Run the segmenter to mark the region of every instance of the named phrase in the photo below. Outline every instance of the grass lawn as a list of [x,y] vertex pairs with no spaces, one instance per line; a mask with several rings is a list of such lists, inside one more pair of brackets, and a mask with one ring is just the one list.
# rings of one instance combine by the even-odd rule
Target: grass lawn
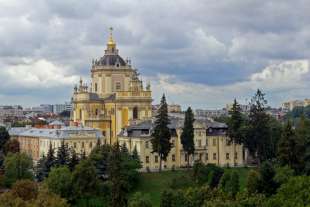
[[[182,176],[191,177],[191,171],[183,170],[179,170],[181,171],[167,171],[159,173],[158,172],[150,173],[143,173],[142,176],[140,184],[138,186],[136,191],[145,194],[149,195],[154,207],[160,206],[160,198],[161,194],[164,190],[169,188],[169,184],[170,184],[173,178],[178,178]],[[247,174],[249,170],[249,168],[226,168],[225,171],[237,171],[239,174],[241,190],[244,190],[246,182]]]

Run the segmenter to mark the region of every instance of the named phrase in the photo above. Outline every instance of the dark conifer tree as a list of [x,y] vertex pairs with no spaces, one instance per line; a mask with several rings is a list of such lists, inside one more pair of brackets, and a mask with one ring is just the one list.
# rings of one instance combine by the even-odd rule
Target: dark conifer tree
[[230,116],[228,120],[228,129],[227,134],[230,139],[231,142],[238,144],[242,144],[244,140],[244,121],[245,121],[243,117],[241,108],[239,104],[235,98],[234,101],[232,108],[229,112],[229,114]]
[[128,154],[129,152],[127,147],[125,143],[126,142],[124,142],[121,147],[121,152],[124,153]]
[[45,165],[46,175],[50,172],[51,168],[55,166],[56,163],[55,160],[56,162],[54,150],[51,143],[50,142],[48,153],[47,153]]
[[58,166],[62,166],[64,165],[68,166],[70,157],[70,154],[68,146],[65,142],[64,139],[61,141],[61,145],[62,146],[58,147],[56,160],[56,165]]
[[249,117],[247,125],[246,134],[245,144],[248,149],[250,154],[254,157],[257,157],[259,162],[260,163],[265,160],[271,159],[275,156],[275,152],[273,150],[271,131],[269,126],[269,122],[270,118],[266,111],[266,106],[267,102],[265,99],[265,94],[258,89],[254,96],[251,100],[250,111]]
[[68,166],[71,171],[73,171],[76,165],[79,164],[79,160],[80,161],[78,156],[74,149],[69,150],[71,151],[70,154],[71,154],[70,157],[69,161]]
[[37,181],[41,182],[42,181],[47,177],[48,173],[47,169],[46,168],[46,161],[47,159],[45,155],[43,155],[39,160],[36,166],[35,176],[36,176]]
[[190,155],[193,155],[195,151],[194,138],[194,126],[193,128],[194,120],[194,115],[191,108],[189,106],[187,110],[185,113],[185,117],[184,124],[181,136],[181,141],[183,148],[187,155],[187,165],[189,169],[189,159]]
[[117,142],[113,147],[109,158],[109,168],[108,172],[109,180],[111,183],[111,206],[116,207],[122,207],[127,206],[128,199],[127,198],[128,190],[127,183],[124,179],[122,165],[122,154],[119,146]]
[[168,115],[168,107],[166,101],[165,95],[163,95],[161,101],[160,106],[157,112],[154,129],[152,134],[152,138],[151,143],[152,143],[153,153],[157,153],[159,155],[160,161],[159,171],[161,171],[162,167],[162,160],[166,160],[167,157],[171,149],[171,145],[170,141],[171,135],[168,126],[170,122]]

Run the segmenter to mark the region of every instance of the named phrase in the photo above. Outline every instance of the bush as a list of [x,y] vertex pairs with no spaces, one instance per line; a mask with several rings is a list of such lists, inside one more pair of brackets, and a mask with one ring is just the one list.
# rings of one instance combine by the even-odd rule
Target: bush
[[152,205],[149,197],[142,194],[143,193],[137,192],[137,194],[136,192],[130,200],[129,203],[129,207],[152,207]]
[[38,194],[38,187],[36,183],[30,180],[19,180],[12,186],[12,190],[11,191],[13,195],[20,198],[25,201],[31,200],[36,198]]

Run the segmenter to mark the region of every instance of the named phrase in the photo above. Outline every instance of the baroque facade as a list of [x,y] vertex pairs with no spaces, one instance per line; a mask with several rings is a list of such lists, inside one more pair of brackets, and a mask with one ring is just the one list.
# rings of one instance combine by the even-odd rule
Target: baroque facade
[[137,70],[131,66],[131,62],[129,59],[125,60],[120,56],[112,35],[112,28],[104,55],[100,58],[92,61],[91,72],[91,83],[89,87],[80,80],[79,86],[75,87],[72,100],[73,106],[73,111],[71,117],[71,125],[80,125],[100,129],[103,136],[107,137],[108,142],[112,144],[117,141],[117,134],[121,132],[121,129],[127,126],[132,122],[151,118],[152,114],[152,98],[150,86],[149,84],[144,88],[143,83],[139,78],[139,74]]

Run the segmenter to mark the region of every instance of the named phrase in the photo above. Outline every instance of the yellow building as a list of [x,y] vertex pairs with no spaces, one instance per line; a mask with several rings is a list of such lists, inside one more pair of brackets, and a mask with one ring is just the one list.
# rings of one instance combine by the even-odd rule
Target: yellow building
[[[246,165],[247,159],[247,150],[241,145],[230,143],[226,133],[227,128],[226,124],[204,120],[196,120],[194,124],[194,134],[195,152],[194,156],[187,157],[182,147],[181,141],[180,137],[181,137],[183,123],[183,119],[177,118],[170,118],[171,123],[169,126],[172,136],[171,138],[172,148],[166,160],[162,165],[162,169],[168,169],[186,167],[187,165],[187,158],[192,166],[195,160],[199,160],[206,164],[210,163],[220,166],[242,166]],[[144,171],[150,170],[155,172],[159,167],[159,157],[157,153],[152,153],[151,134],[153,126],[153,120],[148,120],[125,128],[120,134],[118,138],[120,145],[126,144],[127,148],[132,151],[136,148],[142,162]]]
[[95,129],[84,127],[73,127],[51,128],[43,128],[21,127],[14,128],[10,128],[9,132],[11,139],[17,139],[20,144],[20,150],[25,153],[32,157],[33,161],[36,163],[43,155],[47,155],[49,149],[50,143],[57,154],[57,150],[61,145],[62,140],[66,144],[67,144],[69,148],[75,150],[76,153],[80,154],[85,153],[85,155],[89,155],[89,154],[96,145],[99,140],[101,144],[102,143],[106,143],[105,139],[102,135],[100,131]]
[[72,102],[73,102],[72,125],[80,125],[100,129],[103,135],[108,138],[108,143],[115,143],[117,136],[121,129],[127,126],[134,121],[148,119],[152,116],[152,97],[150,88],[150,84],[143,88],[143,84],[139,77],[137,70],[132,67],[130,59],[125,60],[120,56],[112,35],[112,29],[109,37],[105,54],[100,58],[92,61],[91,72],[91,83],[89,88],[81,79],[79,86],[75,86]]

